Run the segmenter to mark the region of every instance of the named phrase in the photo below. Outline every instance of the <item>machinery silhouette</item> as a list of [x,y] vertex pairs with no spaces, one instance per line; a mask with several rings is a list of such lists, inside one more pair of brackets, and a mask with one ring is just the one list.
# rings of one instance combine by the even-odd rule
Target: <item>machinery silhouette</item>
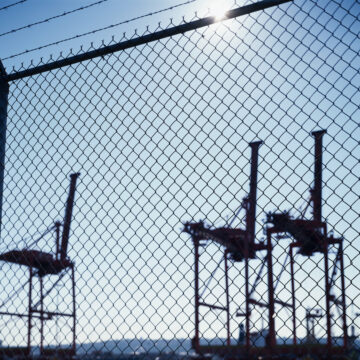
[[[228,226],[213,229],[206,225],[203,221],[197,222],[186,222],[182,231],[190,234],[195,248],[195,336],[193,342],[194,347],[197,352],[212,350],[210,349],[201,349],[200,344],[199,325],[200,321],[199,306],[205,306],[211,309],[216,309],[226,311],[227,315],[227,345],[230,346],[230,302],[229,295],[228,262],[229,259],[235,262],[244,262],[245,274],[245,313],[238,312],[237,316],[245,317],[246,326],[245,337],[246,349],[250,350],[250,304],[255,305],[264,306],[261,302],[252,298],[252,295],[260,278],[257,277],[250,292],[249,285],[249,261],[256,258],[257,251],[268,250],[265,244],[261,242],[255,242],[256,210],[257,177],[259,148],[263,141],[250,142],[251,152],[250,190],[248,196],[243,200],[242,209],[245,209],[245,229],[237,228],[231,228]],[[220,307],[202,302],[199,290],[199,249],[202,241],[213,241],[224,247],[225,277],[225,284],[226,306]],[[270,254],[266,258],[271,259]],[[234,218],[238,215],[239,211]]]
[[[343,343],[343,348],[346,349],[348,340],[346,317],[345,290],[344,262],[343,257],[343,238],[336,238],[332,235],[328,237],[327,223],[323,221],[322,216],[322,139],[326,131],[322,130],[312,132],[315,141],[314,162],[314,186],[310,191],[310,200],[307,205],[312,204],[312,219],[304,219],[307,207],[300,218],[293,218],[289,212],[271,213],[267,215],[267,222],[273,225],[266,229],[267,239],[267,243],[271,245],[271,236],[274,234],[279,234],[280,238],[289,237],[293,240],[289,246],[292,304],[291,304],[293,328],[293,345],[297,344],[296,326],[295,283],[294,262],[295,264],[293,249],[298,248],[297,254],[303,256],[310,257],[316,253],[322,254],[324,261],[324,276],[325,282],[324,287],[326,308],[325,309],[327,341],[327,350],[330,355],[332,351],[331,318],[331,313],[330,308],[332,303],[338,307],[342,319]],[[275,331],[274,289],[270,286],[269,291],[269,324],[270,346],[276,346]],[[337,252],[331,277],[329,277],[329,246],[338,246]],[[340,281],[341,297],[337,299],[332,291],[334,287],[336,274],[340,269]],[[273,281],[269,279],[270,285]]]
[[[327,341],[326,346],[320,344],[312,349],[312,353],[323,358],[330,359],[346,352],[348,343],[346,316],[344,266],[343,255],[343,239],[328,235],[327,224],[322,218],[322,140],[325,130],[311,132],[315,142],[314,185],[310,192],[310,200],[300,218],[294,218],[289,211],[267,214],[266,242],[255,242],[256,206],[256,191],[259,142],[251,143],[252,154],[249,195],[245,199],[243,205],[246,211],[246,229],[235,229],[228,226],[216,228],[206,225],[204,221],[184,223],[183,231],[191,235],[195,250],[195,336],[193,340],[193,347],[198,354],[214,353],[239,359],[263,356],[269,358],[306,355],[308,350],[304,344],[297,344],[296,324],[295,287],[295,274],[294,270],[295,258],[294,249],[298,248],[297,255],[309,257],[317,253],[324,257],[325,298],[326,306],[325,310]],[[217,242],[224,250],[225,272],[225,286],[226,304],[223,308],[202,302],[199,293],[199,247],[208,241]],[[230,344],[230,308],[228,270],[228,260],[245,263],[245,310],[235,315],[245,317],[245,335],[243,324],[240,325],[242,343],[235,346]],[[225,346],[206,346],[200,345],[200,332],[199,327],[200,319],[199,306],[205,306],[211,309],[224,310],[227,314],[227,340]],[[291,240],[283,268],[285,268],[287,259],[290,258],[291,303],[282,301],[275,296],[276,287],[280,280],[281,273],[276,277],[277,281],[274,285],[272,254],[273,248],[272,237],[275,233],[278,240],[289,237]],[[268,330],[262,332],[266,346],[261,349],[251,346],[250,312],[250,304],[267,309],[268,319]],[[288,308],[291,312],[293,345],[279,346],[276,342],[275,321],[276,317],[275,304]],[[331,331],[331,303],[337,306],[342,318],[343,344],[339,346],[333,346]],[[266,254],[261,267],[257,274],[251,290],[249,292],[249,261],[258,257],[258,252],[266,249]],[[268,301],[256,300],[252,297],[255,287],[261,278],[265,265],[267,266],[267,289]],[[321,318],[323,314],[319,313],[306,312],[307,331],[314,336],[315,318]],[[338,246],[336,257],[333,266],[333,273],[329,277],[329,246]],[[336,297],[333,291],[338,271],[340,271],[341,291],[341,297]],[[312,219],[305,219],[305,211],[312,204],[313,214]]]
[[[63,223],[56,221],[38,240],[51,231],[55,229],[55,252],[51,253],[35,250],[28,249],[18,250],[13,250],[0,255],[0,260],[6,262],[25,266],[29,268],[29,277],[28,314],[13,313],[1,311],[0,315],[16,316],[28,319],[27,347],[24,351],[26,356],[31,357],[31,342],[32,318],[40,319],[40,355],[49,355],[49,350],[44,348],[44,321],[53,319],[53,317],[67,317],[73,319],[72,330],[73,339],[71,349],[67,351],[63,349],[62,352],[68,356],[73,357],[76,351],[75,338],[76,311],[75,302],[75,286],[74,263],[68,258],[67,253],[73,209],[75,197],[76,183],[80,173],[75,173],[70,175],[70,183],[69,194],[67,199]],[[71,271],[72,313],[54,312],[44,310],[44,299],[59,282],[63,277],[65,272],[70,269]],[[39,301],[34,305],[33,296],[33,281],[34,277],[38,278],[40,283],[40,289],[39,293],[40,297]],[[58,276],[52,287],[44,295],[44,279],[46,275]],[[10,348],[9,353],[13,352],[17,354],[19,351]],[[62,226],[61,241],[60,243],[60,230]],[[40,304],[40,309],[37,308]]]

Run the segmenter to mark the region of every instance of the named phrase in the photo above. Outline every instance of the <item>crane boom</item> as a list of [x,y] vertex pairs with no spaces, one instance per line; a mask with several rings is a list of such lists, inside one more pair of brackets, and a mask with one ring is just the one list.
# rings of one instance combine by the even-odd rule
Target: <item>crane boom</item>
[[70,185],[69,194],[66,205],[64,220],[62,238],[60,252],[60,260],[62,261],[66,259],[67,253],[67,249],[70,231],[70,227],[71,223],[73,207],[74,203],[75,196],[76,184],[77,179],[80,174],[81,173],[75,173],[70,175],[70,180],[71,178]]

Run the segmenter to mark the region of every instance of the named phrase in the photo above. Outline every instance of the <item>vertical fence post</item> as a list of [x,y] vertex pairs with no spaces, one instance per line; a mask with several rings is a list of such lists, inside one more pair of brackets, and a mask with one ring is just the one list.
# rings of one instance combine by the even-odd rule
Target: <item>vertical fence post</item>
[[5,159],[6,132],[7,116],[7,110],[8,100],[9,86],[7,82],[3,78],[6,74],[6,73],[4,68],[0,60],[0,235],[2,228],[2,213],[3,195],[4,181]]

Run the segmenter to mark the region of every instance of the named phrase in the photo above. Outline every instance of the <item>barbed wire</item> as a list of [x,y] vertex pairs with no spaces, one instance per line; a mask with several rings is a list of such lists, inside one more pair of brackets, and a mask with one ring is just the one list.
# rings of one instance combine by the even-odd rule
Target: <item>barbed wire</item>
[[[66,11],[61,14],[56,15],[27,25],[4,32],[5,33],[0,33],[0,37],[1,37],[26,29],[45,23],[47,23],[53,20],[81,11],[100,4],[110,0],[101,0],[94,3],[84,6],[68,11]],[[25,1],[27,0],[22,0]]]
[[21,0],[17,2],[6,6],[0,8],[0,11],[5,10],[9,8],[25,2],[28,0]]
[[23,51],[19,53],[6,57],[2,59],[3,61],[7,60],[26,54],[56,45],[83,37],[84,36],[91,35],[101,31],[107,30],[121,25],[125,24],[147,17],[171,10],[181,6],[183,6],[194,2],[198,0],[188,0],[188,1],[166,8],[135,17],[115,24],[109,25],[105,27],[94,30],[80,34],[67,38],[57,41],[28,50]]

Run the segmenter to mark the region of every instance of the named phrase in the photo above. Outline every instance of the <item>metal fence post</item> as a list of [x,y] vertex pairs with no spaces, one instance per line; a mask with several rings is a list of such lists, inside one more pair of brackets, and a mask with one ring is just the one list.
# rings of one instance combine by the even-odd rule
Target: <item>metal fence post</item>
[[5,156],[6,135],[7,121],[7,110],[8,100],[9,86],[7,82],[3,78],[6,74],[5,69],[0,60],[0,233],[1,235],[2,217],[3,191],[4,184]]

